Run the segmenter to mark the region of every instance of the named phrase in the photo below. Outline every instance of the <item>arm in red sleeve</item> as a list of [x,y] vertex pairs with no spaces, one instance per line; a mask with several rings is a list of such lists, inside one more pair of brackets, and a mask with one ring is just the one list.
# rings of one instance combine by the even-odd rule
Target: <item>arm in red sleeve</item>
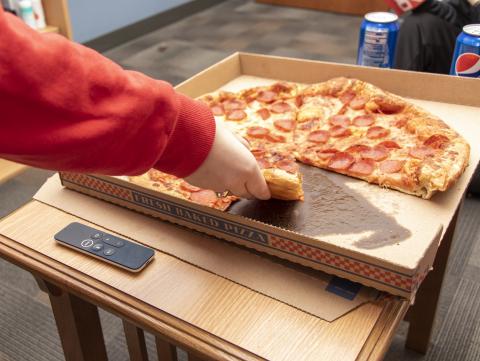
[[114,63],[92,50],[69,41],[58,35],[37,33],[13,15],[7,14],[0,8],[0,157],[33,166],[50,169],[116,175],[129,175],[140,174],[152,167],[182,177],[189,175],[199,167],[209,153],[215,134],[215,125],[213,117],[207,106],[175,92],[169,84],[132,71],[125,71]]

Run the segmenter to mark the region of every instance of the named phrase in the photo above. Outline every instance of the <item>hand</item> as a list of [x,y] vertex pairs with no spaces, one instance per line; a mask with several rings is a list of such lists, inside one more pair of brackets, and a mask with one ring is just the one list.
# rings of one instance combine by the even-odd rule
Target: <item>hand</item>
[[249,199],[254,198],[265,200],[269,199],[271,195],[265,180],[254,157],[248,150],[248,143],[235,135],[221,122],[217,120],[216,127],[216,133],[212,149],[204,162],[196,171],[186,178],[188,182],[199,187],[213,190],[217,192],[223,192],[227,190],[240,197]]

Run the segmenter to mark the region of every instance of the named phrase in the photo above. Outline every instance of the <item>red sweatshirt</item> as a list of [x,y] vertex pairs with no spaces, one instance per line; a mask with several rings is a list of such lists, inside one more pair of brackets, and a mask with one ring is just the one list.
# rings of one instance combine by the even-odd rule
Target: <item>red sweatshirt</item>
[[169,83],[150,78],[140,73],[125,70],[96,52],[55,34],[40,34],[0,7],[0,157],[22,163],[42,168],[114,175],[138,175],[153,167],[181,177],[189,175],[198,168],[205,159],[212,145],[215,133],[214,117],[208,107],[176,92]]

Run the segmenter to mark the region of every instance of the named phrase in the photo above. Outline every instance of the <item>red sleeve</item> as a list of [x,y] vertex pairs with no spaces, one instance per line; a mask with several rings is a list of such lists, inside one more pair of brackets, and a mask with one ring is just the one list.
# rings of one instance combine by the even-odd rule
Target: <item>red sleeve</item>
[[13,15],[6,14],[0,6],[0,157],[42,168],[115,175],[131,175],[140,174],[152,167],[182,177],[187,176],[199,167],[210,151],[215,133],[215,124],[213,116],[207,106],[175,92],[171,85],[162,81],[152,79],[140,73],[124,70],[114,63],[92,50],[69,41],[58,35],[37,33]]

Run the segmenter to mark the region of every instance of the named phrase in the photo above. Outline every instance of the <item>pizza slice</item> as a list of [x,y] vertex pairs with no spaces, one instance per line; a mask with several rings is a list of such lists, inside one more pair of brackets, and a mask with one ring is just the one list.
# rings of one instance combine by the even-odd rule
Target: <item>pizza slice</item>
[[299,171],[299,167],[294,157],[288,154],[270,150],[265,148],[259,148],[250,150],[255,157],[270,190],[272,198],[283,200],[304,200],[304,194],[302,186],[302,176]]
[[[469,154],[469,145],[462,137],[436,116],[405,100],[368,83],[353,79],[339,78],[308,87],[304,93],[304,104],[300,109],[297,116],[297,128],[295,132],[296,156],[302,162],[361,179],[428,199],[437,191],[445,191],[457,180],[468,164]],[[314,115],[311,110],[313,103],[329,105],[319,107]]]
[[150,171],[140,176],[129,177],[129,181],[140,186],[150,189],[199,204],[224,211],[235,201],[238,200],[238,197],[232,196],[219,197],[214,191],[200,188],[190,184],[184,180],[157,170],[151,169]]

